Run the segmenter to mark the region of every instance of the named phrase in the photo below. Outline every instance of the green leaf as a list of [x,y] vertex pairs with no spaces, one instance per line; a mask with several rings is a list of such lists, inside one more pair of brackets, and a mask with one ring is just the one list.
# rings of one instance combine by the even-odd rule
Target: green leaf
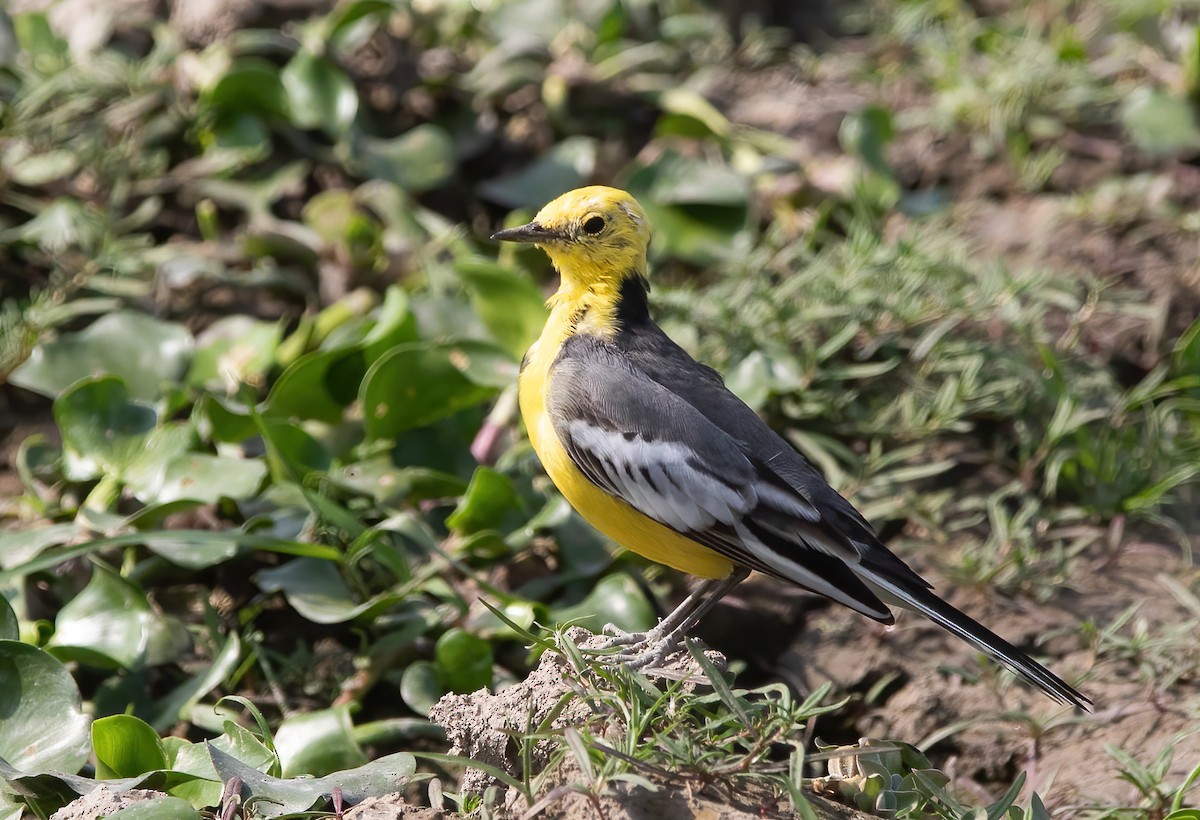
[[337,771],[363,765],[368,759],[354,738],[354,729],[348,706],[334,708],[305,713],[286,719],[275,732],[275,745],[280,757],[283,777],[310,776],[322,776]]
[[894,139],[895,131],[891,112],[887,108],[877,105],[869,105],[859,110],[846,115],[840,128],[839,138],[845,150],[861,158],[870,169],[877,173],[890,178],[892,173],[886,158],[886,147]]
[[331,547],[233,530],[216,531],[206,530],[172,530],[153,533],[137,532],[95,539],[62,547],[48,554],[35,557],[17,566],[0,570],[0,583],[8,582],[22,575],[54,568],[67,561],[113,548],[141,545],[153,547],[161,543],[166,547],[165,556],[183,566],[188,566],[180,558],[188,549],[205,550],[226,549],[231,541],[245,548],[264,550],[289,555],[319,558],[323,560],[337,560],[341,554]]
[[565,192],[581,186],[593,172],[598,150],[598,142],[590,137],[572,136],[561,141],[532,163],[520,170],[479,184],[479,192],[483,197],[511,208],[538,208]]
[[92,725],[92,745],[97,763],[97,777],[104,780],[125,777],[132,777],[152,771],[168,768],[169,762],[157,731],[135,716],[122,714],[96,719]]
[[267,457],[274,482],[278,484],[289,483],[302,483],[311,472],[323,473],[329,470],[331,463],[330,455],[318,441],[298,425],[279,419],[264,419],[261,428],[268,447]]
[[417,661],[407,665],[401,677],[400,692],[403,702],[416,713],[427,716],[434,705],[447,690],[441,679],[438,667],[428,661]]
[[189,384],[213,390],[222,390],[233,395],[241,384],[258,385],[272,365],[282,334],[281,323],[259,321],[241,314],[220,318],[201,333],[196,340],[196,347],[187,377]]
[[13,531],[0,534],[0,568],[7,569],[18,566],[35,558],[45,550],[76,538],[81,534],[81,528],[71,522]]
[[725,165],[684,156],[673,151],[667,151],[646,168],[648,182],[648,199],[661,205],[706,205],[745,208],[749,202],[750,188],[748,179]]
[[288,110],[288,101],[276,67],[268,61],[259,58],[248,57],[238,59],[230,68],[222,73],[219,79],[201,99],[202,104],[224,119],[239,113],[287,118]]
[[318,420],[331,423],[341,420],[347,406],[355,400],[358,388],[368,367],[361,346],[354,345],[330,350],[317,350],[302,356],[285,369],[270,391],[265,406],[266,415]]
[[573,606],[559,608],[552,613],[552,622],[560,624],[573,623],[598,633],[604,625],[611,623],[626,631],[634,632],[647,630],[653,627],[657,620],[654,609],[641,587],[627,573],[615,572],[602,578],[583,601]]
[[656,125],[656,129],[659,133],[681,134],[698,137],[714,136],[719,140],[727,140],[731,131],[731,125],[728,119],[714,106],[696,91],[680,87],[674,87],[666,90],[658,97],[658,103],[664,114]]
[[[353,268],[365,270],[382,269],[385,265],[382,227],[369,213],[360,207],[354,195],[345,189],[331,189],[317,194],[308,201],[302,213],[304,223]],[[322,318],[347,306],[336,303],[325,309],[316,321],[319,329]],[[356,326],[347,320],[338,330],[345,331]],[[357,293],[351,293],[345,299],[353,297]],[[330,334],[329,339],[335,338],[336,334]]]
[[157,320],[143,313],[128,311],[117,311],[105,315],[80,332],[64,334],[35,348],[28,360],[10,375],[13,384],[52,398],[60,396],[68,387],[85,378],[101,375],[117,376],[124,381],[133,399],[152,400],[162,395],[164,387],[178,384],[186,370],[192,355],[193,342],[191,334],[182,326]]
[[186,801],[177,797],[169,796],[156,798],[123,808],[107,816],[107,820],[199,820],[203,816]]
[[55,632],[49,643],[55,655],[98,666],[120,666],[126,668],[161,665],[175,660],[192,645],[187,628],[176,619],[157,611],[139,587],[101,564],[94,564],[91,580],[81,593],[66,604],[58,613]]
[[238,553],[240,532],[235,530],[219,530],[206,533],[209,537],[202,540],[195,538],[193,533],[169,530],[147,531],[142,537],[142,543],[154,553],[178,566],[189,569],[202,569],[216,565],[233,557]]
[[[200,743],[189,743],[182,739],[169,736],[162,739],[169,756],[171,771],[178,775],[190,775],[191,779],[172,785],[168,791],[171,795],[188,801],[191,805],[201,807],[218,805],[223,791],[223,786],[209,757],[206,744]],[[228,738],[223,736],[211,741],[217,745]]]
[[323,21],[327,26],[329,41],[337,42],[341,36],[356,28],[356,24],[368,16],[376,18],[376,25],[386,19],[386,15],[394,11],[396,6],[393,0],[350,0],[338,4]]
[[354,121],[358,107],[358,97],[353,84],[344,71],[329,59],[306,51],[299,51],[282,70],[280,77],[286,95],[292,122],[301,128],[310,129],[320,128],[333,135],[344,133]]
[[201,438],[215,442],[240,444],[258,434],[258,428],[253,417],[248,410],[231,405],[212,395],[204,394],[193,407],[192,422]]
[[274,817],[284,814],[302,812],[327,803],[327,797],[335,787],[341,791],[345,804],[356,805],[368,797],[390,794],[403,789],[415,771],[415,759],[407,753],[391,754],[354,769],[336,772],[320,778],[300,778],[285,780],[268,776],[242,763],[209,743],[209,755],[221,779],[226,782],[236,777],[243,785],[244,802],[254,801],[255,810],[267,817]]
[[746,243],[742,241],[749,219],[749,181],[729,167],[683,156],[673,151],[666,151],[656,160],[634,172],[625,185],[641,202],[654,229],[652,246],[656,251],[703,265],[712,264],[730,258]]
[[255,496],[267,473],[267,466],[262,460],[189,453],[172,459],[167,465],[165,472],[149,486],[134,487],[137,497],[145,503],[166,503],[183,499],[206,503],[215,503],[222,498],[241,500]]
[[38,67],[48,74],[57,70],[60,65],[60,59],[65,59],[69,52],[69,46],[66,40],[56,35],[45,14],[33,12],[12,15],[13,30],[17,43],[21,49],[40,58],[53,58],[49,60],[38,60]]
[[1198,127],[1194,107],[1185,99],[1173,96],[1160,90],[1146,87],[1139,87],[1130,92],[1123,103],[1120,114],[1121,120],[1134,144],[1144,152],[1157,156],[1170,156],[1200,150],[1200,127]]
[[490,644],[483,639],[457,628],[452,628],[441,636],[435,646],[435,659],[439,678],[451,692],[469,693],[491,685],[493,673],[493,656]]
[[386,140],[364,137],[361,146],[363,161],[368,175],[373,178],[385,180],[410,193],[417,194],[433,189],[450,179],[456,168],[456,158],[453,140],[445,130],[433,124],[420,124],[398,137]]
[[494,394],[496,382],[503,377],[510,379],[516,375],[512,360],[488,344],[465,342],[448,344],[413,344],[398,346],[380,358],[368,371],[359,391],[368,438],[394,438],[407,430],[427,425],[484,401]]
[[82,710],[82,700],[73,678],[58,660],[38,648],[17,641],[0,640],[0,738],[0,758],[21,770],[38,773],[53,770],[75,773],[87,759],[89,751],[89,720]]
[[383,302],[378,309],[375,325],[366,334],[361,342],[364,352],[367,365],[373,364],[384,354],[397,345],[419,341],[415,317],[412,313],[409,294],[404,288],[398,285],[391,285],[385,290]]
[[543,295],[527,275],[489,262],[469,261],[457,263],[456,268],[466,286],[472,306],[495,340],[511,353],[519,358],[538,337],[548,316]]
[[1185,376],[1200,374],[1200,319],[1196,319],[1178,338],[1173,348],[1171,358],[1173,371],[1176,375]]
[[0,640],[15,640],[19,639],[19,622],[17,617],[7,599],[2,595],[0,595]]
[[154,409],[143,401],[133,399],[123,381],[113,376],[105,376],[75,384],[56,399],[52,410],[63,438],[64,454],[68,460],[67,477],[79,480],[110,475],[120,480],[135,465],[145,461],[150,439],[157,426],[157,415]]
[[[225,753],[258,770],[268,772],[274,771],[278,774],[279,768],[277,756],[273,746],[273,740],[265,733],[268,727],[263,726],[265,720],[259,713],[254,715],[261,735],[228,719],[223,721],[224,734],[208,743]],[[227,698],[224,700],[233,700],[237,698]],[[211,765],[211,755],[209,761]]]
[[342,623],[357,617],[376,605],[375,601],[358,603],[333,562],[307,558],[298,558],[279,567],[259,571],[255,576],[255,583],[266,593],[282,592],[290,605],[304,618],[315,623],[327,624]]
[[460,534],[467,535],[484,530],[501,528],[505,519],[519,511],[520,500],[509,478],[486,466],[480,466],[474,473],[466,492],[455,509],[446,519],[447,527]]

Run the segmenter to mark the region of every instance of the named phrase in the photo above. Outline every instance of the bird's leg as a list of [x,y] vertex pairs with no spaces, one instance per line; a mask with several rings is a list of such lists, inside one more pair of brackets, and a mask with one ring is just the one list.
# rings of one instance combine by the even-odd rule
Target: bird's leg
[[688,631],[717,603],[749,574],[748,570],[738,568],[725,578],[707,580],[698,587],[674,610],[655,627],[644,633],[624,633],[611,624],[604,627],[604,633],[610,637],[605,647],[622,646],[622,650],[604,659],[611,664],[619,663],[635,669],[662,664],[666,658],[677,651]]

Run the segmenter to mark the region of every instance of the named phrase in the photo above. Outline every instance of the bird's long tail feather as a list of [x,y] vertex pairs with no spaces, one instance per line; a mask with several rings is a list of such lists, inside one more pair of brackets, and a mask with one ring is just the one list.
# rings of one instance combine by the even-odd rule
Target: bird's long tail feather
[[862,573],[864,579],[885,599],[918,612],[1039,688],[1058,702],[1090,712],[1091,701],[1041,664],[967,615],[924,588],[902,586],[868,571]]

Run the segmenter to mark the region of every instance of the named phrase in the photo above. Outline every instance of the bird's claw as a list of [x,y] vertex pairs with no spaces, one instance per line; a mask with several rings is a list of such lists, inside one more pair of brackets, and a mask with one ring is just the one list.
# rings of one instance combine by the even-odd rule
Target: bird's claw
[[601,629],[605,639],[598,648],[609,649],[620,647],[621,651],[610,657],[622,656],[636,653],[657,644],[663,640],[664,636],[661,625],[644,632],[627,632],[614,624],[608,623]]
[[607,639],[600,645],[603,650],[619,646],[623,647],[646,642],[650,632],[628,632],[611,623],[603,625],[602,633]]
[[602,657],[603,662],[610,666],[624,665],[628,668],[636,670],[662,666],[667,659],[682,650],[682,646],[679,634],[664,633],[659,626],[645,632],[627,632],[612,624],[606,624],[601,631],[607,637],[599,647],[603,649],[620,649],[616,652]]

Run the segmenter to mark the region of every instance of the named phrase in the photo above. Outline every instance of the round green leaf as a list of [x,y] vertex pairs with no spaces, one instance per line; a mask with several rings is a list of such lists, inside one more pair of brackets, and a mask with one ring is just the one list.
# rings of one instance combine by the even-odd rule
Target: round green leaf
[[282,117],[287,116],[287,99],[276,67],[266,60],[251,57],[238,59],[231,68],[223,73],[220,79],[203,98],[202,102],[219,116],[223,118],[242,113],[262,115],[267,114]]
[[440,637],[435,647],[435,660],[440,678],[451,692],[470,693],[490,685],[492,681],[493,656],[490,644],[483,639],[457,628],[452,628]]
[[258,434],[258,429],[252,416],[248,413],[232,408],[213,395],[206,394],[194,405],[191,420],[197,431],[203,439],[224,443],[241,443]]
[[169,762],[158,732],[145,722],[132,715],[121,714],[97,719],[92,723],[92,744],[97,763],[97,778],[102,779],[112,779],[137,776],[149,772],[168,768]]
[[304,223],[327,243],[334,244],[345,241],[352,229],[354,222],[363,216],[352,192],[343,188],[335,188],[322,191],[309,198],[305,204],[301,215]]
[[479,193],[486,198],[512,208],[522,207],[538,208],[564,192],[581,186],[592,173],[596,162],[598,141],[589,137],[573,136],[562,140],[525,168],[480,184]]
[[624,184],[643,204],[649,221],[654,227],[653,250],[704,265],[724,260],[739,247],[738,236],[746,229],[749,213],[750,188],[748,179],[727,166],[685,156],[673,151],[666,151],[652,162],[637,170]]
[[259,114],[244,112],[238,112],[221,116],[212,128],[210,144],[218,150],[240,150],[248,157],[267,156],[270,144],[270,131],[268,125]]
[[497,342],[514,355],[521,356],[539,335],[548,315],[542,294],[527,275],[487,262],[472,261],[458,264],[457,269],[467,287],[472,306]]
[[243,383],[256,384],[272,365],[282,334],[280,323],[259,321],[244,315],[233,315],[220,319],[200,334],[196,340],[196,348],[187,377],[188,383],[210,389],[232,393]]
[[275,745],[280,757],[283,777],[320,776],[344,769],[360,766],[367,762],[367,757],[355,740],[348,707],[343,706],[298,715],[284,721],[275,734]]
[[318,420],[331,423],[341,420],[346,408],[356,397],[356,392],[366,370],[365,356],[361,347],[357,345],[338,349],[313,351],[299,358],[284,370],[270,392],[266,404],[266,415]]
[[122,478],[131,467],[144,459],[151,436],[157,425],[157,413],[148,404],[132,398],[124,382],[112,375],[76,383],[54,401],[53,412],[62,436],[65,454],[68,460],[68,475],[76,480],[109,475]]
[[434,664],[427,661],[417,661],[410,664],[404,671],[401,678],[400,690],[401,698],[414,712],[426,716],[434,705],[447,690],[440,677],[438,669]]
[[92,578],[82,592],[63,607],[57,616],[55,633],[49,643],[56,655],[99,666],[118,665],[127,668],[158,665],[176,660],[192,643],[183,623],[154,609],[140,588],[106,567],[98,564],[93,569]]
[[255,582],[265,593],[282,592],[291,606],[302,616],[311,622],[324,624],[341,623],[350,620],[365,612],[370,605],[358,603],[333,562],[310,558],[298,558],[272,569],[262,570],[255,575]]
[[609,623],[631,632],[642,631],[652,628],[657,620],[654,609],[640,586],[626,573],[613,573],[601,579],[586,598],[577,605],[557,609],[552,616],[555,623],[574,623],[596,632]]
[[343,70],[327,58],[318,56],[306,51],[299,51],[282,70],[280,77],[287,96],[292,122],[304,129],[321,128],[332,134],[344,133],[353,121],[358,107],[358,97],[352,82]]
[[414,344],[398,346],[380,358],[368,371],[360,390],[367,433],[370,438],[392,438],[410,429],[427,425],[484,401],[494,394],[496,383],[503,373],[511,378],[515,369],[504,354],[488,345],[476,341],[438,345]]
[[433,124],[421,124],[393,139],[383,140],[366,137],[362,140],[363,158],[369,177],[388,181],[409,193],[420,193],[436,187],[449,179],[455,169],[455,152],[453,140],[445,130]]
[[36,347],[27,361],[10,375],[11,383],[50,397],[57,397],[71,385],[83,378],[100,375],[119,376],[134,399],[153,400],[162,394],[164,386],[178,383],[187,368],[192,354],[193,338],[182,325],[160,321],[143,313],[116,311],[102,317],[81,332],[66,334]]
[[18,769],[32,773],[39,773],[53,770],[72,773],[77,771],[87,759],[89,750],[88,719],[83,713],[81,697],[74,680],[58,660],[36,647],[10,640],[0,640],[0,743],[0,757]]
[[503,524],[504,520],[519,511],[520,501],[509,478],[488,467],[478,467],[473,475],[469,486],[456,508],[447,519],[447,525],[458,534],[471,534],[487,529],[499,529]]

